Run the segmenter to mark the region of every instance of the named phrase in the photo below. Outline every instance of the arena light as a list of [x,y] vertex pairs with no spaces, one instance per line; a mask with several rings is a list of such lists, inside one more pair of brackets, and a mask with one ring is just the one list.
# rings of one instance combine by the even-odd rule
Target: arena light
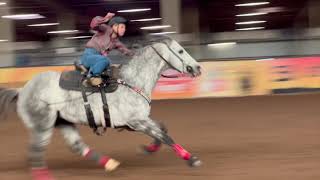
[[252,6],[256,6],[270,4],[270,2],[255,2],[253,3],[248,3],[236,4],[235,6],[239,7]]
[[73,37],[69,37],[63,38],[67,40],[78,39],[87,39],[93,37],[91,36],[75,36]]
[[154,21],[160,20],[163,18],[146,18],[148,19],[143,19],[129,20],[132,22],[141,22]]
[[253,13],[241,14],[235,15],[238,17],[254,16],[265,15],[268,13],[262,12],[256,12],[258,13]]
[[163,29],[171,27],[171,25],[158,25],[156,26],[152,26],[142,27],[139,29],[146,30],[150,30]]
[[152,35],[161,35],[170,34],[174,34],[178,32],[172,31],[168,31],[166,32],[152,33],[149,34]]
[[264,23],[267,21],[247,21],[243,22],[238,22],[235,24],[239,25],[243,25],[256,24]]
[[58,31],[52,31],[46,32],[49,34],[69,34],[76,33],[80,30],[60,30]]
[[150,8],[142,8],[140,9],[132,9],[122,10],[116,11],[120,13],[124,13],[139,12],[149,11],[152,9]]
[[59,24],[61,23],[43,23],[39,24],[31,24],[26,26],[35,27],[48,26],[60,25]]
[[209,44],[206,46],[213,47],[221,47],[232,46],[237,44],[237,42],[225,42],[223,43],[217,43]]
[[4,2],[0,2],[0,6],[6,5],[8,3]]
[[9,19],[20,20],[35,19],[45,18],[45,17],[39,14],[17,14],[13,15],[7,15],[1,16],[2,18]]
[[235,30],[241,31],[254,30],[266,29],[264,28],[266,27],[252,27],[248,28],[240,28]]
[[275,58],[266,58],[264,59],[259,59],[255,61],[268,61],[275,60]]

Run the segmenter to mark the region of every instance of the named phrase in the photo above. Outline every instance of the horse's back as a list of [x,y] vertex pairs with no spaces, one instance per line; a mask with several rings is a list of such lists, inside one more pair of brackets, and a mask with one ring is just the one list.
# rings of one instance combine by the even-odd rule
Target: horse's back
[[37,97],[44,99],[46,99],[53,96],[52,92],[53,93],[59,91],[59,79],[61,74],[60,72],[50,71],[46,71],[48,72],[43,72],[36,75],[30,80],[20,89],[19,98],[23,99],[25,98],[30,99],[30,97],[37,99]]

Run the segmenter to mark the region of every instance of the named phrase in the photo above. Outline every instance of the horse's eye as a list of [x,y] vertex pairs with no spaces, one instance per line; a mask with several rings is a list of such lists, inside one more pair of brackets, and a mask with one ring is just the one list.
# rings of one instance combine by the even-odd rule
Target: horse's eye
[[183,54],[183,52],[185,51],[181,50],[180,49],[179,54]]

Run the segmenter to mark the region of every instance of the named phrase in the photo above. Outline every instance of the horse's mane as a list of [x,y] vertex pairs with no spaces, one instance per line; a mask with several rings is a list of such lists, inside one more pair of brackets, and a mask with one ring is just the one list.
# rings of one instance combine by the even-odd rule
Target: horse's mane
[[[132,48],[131,48],[135,53],[134,57],[127,62],[129,63],[123,64],[120,67],[120,75],[123,79],[124,74],[126,74],[124,71],[129,68],[131,69],[133,66],[135,70],[139,69],[141,67],[145,66],[146,62],[151,61],[149,60],[153,58],[153,54],[151,53],[147,53],[148,50],[151,45],[158,43],[162,43],[171,44],[171,43],[173,40],[171,38],[164,36],[160,37],[148,37],[141,39],[135,39],[132,43],[131,41],[132,46],[135,46],[136,45],[140,47]],[[134,71],[129,71],[133,77],[140,72],[138,71],[132,72]]]

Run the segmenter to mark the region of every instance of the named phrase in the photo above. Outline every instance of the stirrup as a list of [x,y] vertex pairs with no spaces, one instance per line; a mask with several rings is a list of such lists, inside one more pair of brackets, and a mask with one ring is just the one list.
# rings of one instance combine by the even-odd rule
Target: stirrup
[[85,87],[90,87],[91,85],[89,81],[91,81],[87,78],[86,78],[82,81],[82,85]]

